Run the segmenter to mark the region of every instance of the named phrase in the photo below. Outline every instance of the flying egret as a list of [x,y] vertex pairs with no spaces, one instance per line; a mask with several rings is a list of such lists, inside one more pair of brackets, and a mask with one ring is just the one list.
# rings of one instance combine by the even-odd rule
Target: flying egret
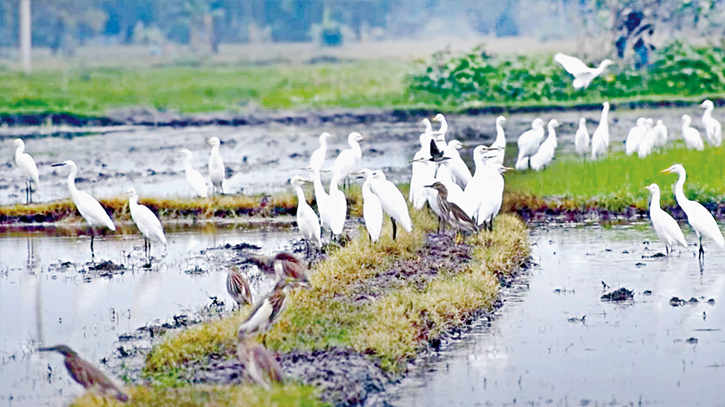
[[383,172],[379,170],[372,171],[371,191],[377,195],[384,212],[390,216],[392,224],[392,236],[395,241],[397,232],[396,222],[400,223],[404,230],[409,233],[412,232],[412,222],[410,217],[405,199],[399,189],[391,182],[387,180]]
[[687,199],[684,193],[683,188],[686,178],[686,172],[683,166],[679,164],[675,164],[661,172],[674,173],[678,175],[678,179],[675,188],[675,195],[677,203],[687,215],[688,221],[698,237],[700,245],[698,258],[704,259],[704,250],[702,244],[702,237],[703,235],[713,240],[720,248],[725,248],[725,239],[719,229],[717,222],[709,211],[703,206],[699,202]]
[[36,163],[30,154],[24,152],[25,148],[25,145],[22,139],[16,138],[13,143],[16,148],[15,159],[16,164],[20,169],[23,175],[26,179],[26,203],[32,203],[32,194],[33,190],[31,186],[31,180],[35,185],[37,191],[39,184],[39,177]]
[[268,331],[279,318],[285,308],[288,294],[292,290],[292,286],[288,284],[286,280],[279,280],[271,292],[256,304],[244,322],[240,324],[237,335],[239,339]]
[[442,216],[440,220],[449,224],[454,230],[459,231],[475,232],[478,230],[474,221],[456,204],[447,200],[448,195],[446,186],[440,182],[435,182],[434,184],[428,185],[425,187],[435,189],[437,192],[438,205],[441,209]]
[[315,168],[321,168],[324,163],[326,157],[327,147],[327,139],[333,136],[327,132],[323,132],[319,137],[320,146],[311,154],[310,159],[310,167]]
[[685,113],[682,117],[682,130],[683,138],[685,142],[688,149],[695,149],[699,151],[704,150],[704,144],[699,131],[695,128],[690,126],[691,122],[691,117]]
[[573,86],[577,89],[587,88],[592,81],[594,79],[600,75],[610,65],[614,62],[606,58],[601,62],[597,68],[590,68],[579,59],[575,57],[567,55],[558,52],[554,57],[554,60],[560,64],[566,71],[574,77]]
[[252,304],[252,294],[246,277],[238,270],[236,266],[229,267],[226,283],[227,291],[240,309],[243,305]]
[[548,136],[541,144],[536,154],[533,155],[530,159],[530,164],[532,169],[539,171],[550,164],[554,157],[557,144],[555,128],[559,126],[559,122],[555,119],[551,119],[548,124]]
[[138,196],[135,189],[131,188],[125,193],[129,198],[129,207],[132,219],[139,229],[144,237],[144,252],[150,255],[151,247],[151,241],[165,245],[167,243],[162,226],[156,215],[147,207],[138,203]]
[[348,135],[348,143],[350,148],[341,151],[334,162],[332,172],[338,174],[340,182],[344,181],[348,174],[356,169],[362,156],[361,148],[359,144],[364,138],[360,133],[353,132]]
[[372,171],[366,168],[360,171],[364,178],[362,189],[363,203],[363,217],[368,234],[371,242],[378,242],[382,228],[383,220],[383,209],[380,200],[376,194],[372,192],[371,185],[373,180]]
[[655,147],[665,147],[667,142],[668,137],[668,133],[667,128],[664,124],[662,120],[657,120],[657,124],[653,127],[653,131],[654,143]]
[[317,209],[319,214],[320,224],[320,228],[331,228],[331,212],[328,210],[329,206],[330,198],[321,181],[320,170],[318,167],[312,167],[308,169],[311,170],[313,174],[313,184]]
[[58,345],[51,347],[42,347],[37,349],[40,351],[56,351],[64,356],[64,364],[69,374],[73,380],[80,384],[86,389],[99,391],[103,395],[107,394],[111,395],[121,402],[126,402],[129,400],[127,395],[102,372],[99,369],[80,357],[76,352],[66,345]]
[[444,151],[446,144],[446,136],[448,129],[448,125],[447,121],[445,117],[442,113],[438,113],[432,120],[434,122],[440,122],[441,124],[440,128],[433,132],[433,138],[437,147],[439,151]]
[[583,159],[585,158],[587,153],[589,152],[590,138],[588,131],[586,127],[586,118],[580,118],[579,127],[575,135],[575,150],[578,155]]
[[99,202],[89,194],[83,191],[78,190],[75,185],[75,179],[78,171],[75,163],[71,159],[61,163],[52,165],[54,167],[63,166],[67,166],[71,168],[67,181],[68,187],[73,201],[81,215],[90,225],[91,243],[90,242],[92,256],[94,256],[93,244],[94,238],[94,226],[106,227],[112,231],[115,231],[116,227],[109,216]]
[[495,142],[491,144],[490,148],[495,150],[495,157],[492,157],[491,159],[493,163],[497,163],[503,165],[505,154],[506,142],[505,133],[503,128],[503,124],[507,119],[503,116],[498,116],[495,121],[496,125],[496,137]]
[[640,142],[638,152],[638,157],[643,158],[647,157],[652,151],[654,147],[654,143],[653,120],[649,118],[645,120],[645,132]]
[[647,133],[646,118],[642,117],[639,117],[636,122],[636,126],[634,126],[629,132],[625,144],[625,150],[627,155],[631,155],[639,151],[639,147],[645,134]]
[[453,181],[461,188],[465,188],[465,187],[472,177],[470,170],[460,156],[459,151],[462,147],[461,141],[456,140],[452,140],[448,142],[444,151],[444,156],[448,158],[448,163]]
[[660,208],[660,190],[657,184],[654,183],[646,187],[651,193],[650,214],[651,221],[657,235],[665,243],[667,255],[671,252],[675,245],[679,244],[683,247],[687,247],[687,243],[683,234],[678,224],[674,218]]
[[207,198],[208,190],[207,185],[205,180],[201,173],[192,167],[191,162],[192,154],[190,150],[186,149],[182,149],[180,152],[184,158],[184,162],[186,178],[188,182],[194,191],[196,195],[203,198]]
[[720,122],[711,116],[714,109],[714,103],[710,100],[706,100],[702,102],[701,106],[705,109],[702,116],[702,121],[709,144],[713,146],[719,147],[722,141],[721,126]]
[[518,140],[518,158],[515,166],[517,170],[526,170],[529,166],[529,157],[533,156],[538,150],[539,146],[544,139],[545,136],[543,119],[537,118],[532,123],[532,129],[528,130],[521,135]]
[[239,336],[239,342],[237,346],[237,357],[240,363],[243,367],[243,373],[248,379],[267,390],[271,390],[271,383],[281,383],[284,379],[284,373],[274,353],[267,350],[261,346],[249,336],[242,333]]
[[424,207],[429,195],[429,190],[424,187],[434,181],[436,169],[436,164],[430,161],[430,143],[432,140],[430,133],[427,131],[419,136],[421,148],[414,156],[412,162],[412,171],[410,185],[409,200],[416,209],[420,210]]
[[216,137],[212,137],[206,142],[212,147],[208,165],[209,173],[213,188],[213,192],[223,194],[223,182],[225,174],[225,169],[223,160],[219,153],[220,140]]
[[333,170],[333,175],[330,184],[329,191],[329,205],[327,210],[330,211],[330,221],[331,235],[340,236],[343,231],[345,222],[347,215],[347,203],[345,195],[338,187],[339,182],[341,178],[340,174],[335,170]]
[[592,136],[591,144],[592,148],[592,153],[591,157],[593,161],[600,157],[606,154],[609,146],[609,142],[610,134],[609,136],[608,115],[610,107],[609,102],[604,101],[599,124]]
[[308,254],[310,253],[310,244],[316,241],[319,247],[322,248],[320,222],[317,215],[307,202],[302,187],[302,183],[309,183],[309,180],[299,176],[294,176],[289,181],[295,190],[297,195],[298,203],[296,218],[299,231],[305,241]]

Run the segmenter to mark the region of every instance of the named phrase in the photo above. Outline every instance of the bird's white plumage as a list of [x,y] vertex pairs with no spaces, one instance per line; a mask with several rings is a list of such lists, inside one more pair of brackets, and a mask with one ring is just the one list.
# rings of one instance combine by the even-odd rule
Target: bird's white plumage
[[551,163],[554,157],[557,144],[555,128],[559,125],[558,121],[552,118],[548,124],[548,136],[541,144],[536,154],[531,157],[530,160],[531,168],[536,171],[540,171]]
[[37,188],[39,183],[39,179],[37,166],[34,160],[30,154],[24,152],[25,146],[23,140],[18,138],[14,140],[14,146],[16,147],[15,158],[16,165],[19,167],[22,173],[25,178],[34,182]]
[[441,124],[440,128],[432,132],[433,138],[439,151],[444,151],[446,147],[446,137],[448,129],[448,125],[447,121],[445,117],[442,113],[438,113],[433,119],[434,122],[440,122]]
[[412,203],[413,207],[419,210],[423,208],[429,196],[430,188],[425,188],[425,185],[431,185],[434,181],[436,168],[436,164],[430,161],[431,156],[429,151],[431,138],[430,134],[427,129],[426,132],[420,135],[420,142],[421,146],[418,152],[414,155],[412,165],[412,171],[410,183],[409,201]]
[[660,190],[657,184],[650,184],[647,188],[651,193],[650,213],[650,218],[656,233],[661,240],[665,243],[667,250],[671,250],[675,245],[679,245],[683,247],[687,247],[687,243],[682,231],[674,218],[660,208]]
[[99,226],[106,227],[115,232],[115,226],[111,219],[99,202],[89,194],[83,191],[78,190],[75,185],[75,179],[78,171],[75,163],[71,160],[67,160],[62,164],[71,168],[67,181],[68,187],[73,201],[81,215],[91,226]]
[[216,137],[211,137],[208,142],[212,147],[209,159],[208,168],[211,182],[215,192],[223,193],[223,182],[225,174],[225,169],[222,157],[219,153],[220,140]]
[[372,172],[368,169],[364,169],[360,171],[366,176],[362,187],[363,205],[363,217],[366,228],[370,236],[371,241],[377,242],[379,239],[383,223],[383,209],[380,200],[376,194],[372,192],[371,183],[373,181]]
[[449,158],[447,161],[450,169],[453,181],[463,190],[472,177],[470,170],[460,156],[459,151],[462,147],[462,144],[457,140],[452,140],[448,142],[444,151],[444,156]]
[[699,131],[695,128],[691,127],[691,117],[685,113],[682,117],[682,130],[683,138],[685,142],[688,149],[693,149],[701,151],[704,150],[704,144]]
[[543,119],[537,118],[532,123],[532,129],[528,130],[521,135],[518,140],[518,158],[515,166],[517,170],[524,170],[528,168],[529,164],[529,158],[535,154],[538,150],[539,146],[545,137],[545,133],[543,125]]
[[629,132],[625,144],[625,151],[627,155],[631,155],[639,151],[639,147],[643,137],[647,131],[646,124],[646,118],[641,117],[637,119],[636,124]]
[[296,175],[289,181],[297,193],[298,204],[296,218],[299,231],[303,238],[310,241],[315,241],[320,247],[322,246],[321,237],[321,230],[320,221],[317,215],[307,202],[305,196],[301,183],[310,181]]
[[[449,164],[446,160],[439,164],[435,180],[442,183],[446,187],[448,194],[448,201],[455,203],[460,207],[463,203],[464,197],[462,188],[453,181],[451,171]],[[429,200],[429,205],[431,201],[437,201],[437,190],[430,188],[434,192]]]
[[502,175],[506,170],[506,168],[499,164],[492,163],[492,164],[486,166],[487,170],[489,171],[490,183],[487,188],[486,192],[488,196],[482,200],[477,213],[475,217],[477,225],[479,226],[485,222],[490,222],[496,217],[500,210],[502,203],[505,183]]
[[191,162],[192,154],[190,150],[186,149],[182,149],[181,152],[184,158],[185,173],[187,181],[196,195],[199,197],[206,198],[208,195],[208,190],[207,186],[206,181],[201,173],[192,167]]
[[505,154],[506,142],[505,133],[503,128],[503,124],[507,119],[503,116],[498,116],[495,121],[496,129],[496,138],[493,144],[489,148],[496,149],[494,157],[491,158],[492,162],[503,165]]
[[377,196],[383,209],[391,218],[395,220],[408,232],[412,232],[412,222],[409,214],[407,205],[404,197],[398,188],[391,182],[387,180],[383,172],[379,170],[374,170],[371,175],[372,179],[370,184],[372,192]]
[[331,137],[331,134],[327,132],[323,132],[319,137],[319,142],[320,146],[311,154],[310,159],[310,167],[321,169],[326,157],[327,147],[327,139]]
[[337,187],[341,178],[339,173],[333,170],[333,174],[329,189],[329,205],[328,210],[330,213],[330,227],[334,235],[341,235],[343,230],[347,214],[347,202],[344,193]]
[[351,172],[355,170],[362,156],[361,149],[359,142],[364,139],[358,132],[351,132],[348,137],[348,143],[350,148],[341,151],[334,163],[332,171],[339,175],[339,181],[342,182],[349,174]]
[[668,137],[668,133],[667,128],[664,124],[662,120],[657,120],[657,124],[653,127],[654,147],[665,147],[667,142]]
[[313,173],[313,183],[316,203],[320,219],[320,224],[322,228],[331,228],[331,212],[328,210],[329,206],[330,198],[321,181],[320,170],[318,167],[311,167],[310,169]]
[[709,144],[716,147],[720,147],[722,140],[722,131],[720,122],[711,115],[714,109],[714,103],[710,100],[706,100],[700,105],[705,109],[702,116],[702,123],[705,129],[705,133]]
[[260,331],[264,331],[269,327],[270,317],[273,312],[273,307],[268,297],[265,297],[256,312],[247,320],[241,324],[238,331],[241,333],[248,334]]
[[134,188],[126,192],[129,197],[129,207],[132,219],[145,238],[156,243],[161,243],[165,245],[167,241],[165,237],[162,225],[156,215],[147,207],[138,203],[138,196]]
[[580,157],[584,158],[589,151],[590,140],[588,131],[586,127],[586,118],[580,118],[579,126],[577,131],[575,135],[575,151]]
[[594,68],[589,67],[579,59],[575,57],[560,53],[558,53],[554,56],[554,60],[560,64],[566,71],[574,77],[573,86],[578,89],[584,88],[588,87],[592,80],[599,76],[606,68],[614,62],[608,59],[601,61],[598,67]]
[[606,154],[609,146],[609,138],[610,140],[608,121],[608,115],[610,107],[609,102],[603,102],[603,108],[602,110],[599,124],[592,136],[591,145],[592,148],[591,153],[591,158],[594,160]]
[[649,118],[645,120],[645,131],[643,136],[640,142],[638,150],[638,157],[643,158],[647,157],[651,153],[654,148],[654,139],[653,124],[653,120]]

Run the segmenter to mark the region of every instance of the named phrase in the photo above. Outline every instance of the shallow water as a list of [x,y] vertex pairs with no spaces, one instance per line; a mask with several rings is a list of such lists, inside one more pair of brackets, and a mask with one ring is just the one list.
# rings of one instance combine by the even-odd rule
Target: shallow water
[[[491,323],[482,322],[461,340],[452,342],[442,351],[419,365],[414,374],[382,397],[395,406],[526,405],[717,405],[722,403],[722,384],[725,379],[725,319],[723,290],[725,286],[725,251],[706,243],[707,257],[705,267],[701,272],[692,246],[685,252],[666,259],[641,258],[663,248],[649,227],[624,226],[607,229],[599,227],[538,229],[533,232],[535,267],[504,293],[504,303]],[[606,292],[625,287],[635,291],[634,302],[622,304],[601,301],[600,296],[604,293],[602,281],[610,286]],[[672,307],[669,300],[675,296],[685,299],[697,298],[697,304]],[[694,235],[688,234],[688,242],[695,242]],[[714,305],[704,303],[712,297]]]
[[[215,296],[231,309],[231,300],[226,292],[226,269],[220,266],[235,257],[234,250],[208,249],[243,242],[255,244],[264,248],[259,253],[287,249],[295,235],[291,232],[244,231],[231,226],[217,229],[215,233],[201,233],[197,230],[167,234],[169,248],[153,247],[154,260],[150,269],[144,268],[143,242],[137,236],[109,237],[95,240],[96,261],[110,260],[127,268],[122,275],[89,278],[87,274],[80,272],[90,260],[89,237],[49,237],[39,233],[14,233],[0,237],[0,400],[0,406],[29,406],[66,404],[84,390],[67,375],[60,354],[33,352],[36,347],[68,344],[87,360],[97,364],[117,346],[118,335],[133,331],[148,324],[166,321],[178,314],[192,314],[211,302],[210,297]],[[256,299],[271,289],[272,279],[250,273],[250,282]],[[196,269],[204,272],[187,273]]]

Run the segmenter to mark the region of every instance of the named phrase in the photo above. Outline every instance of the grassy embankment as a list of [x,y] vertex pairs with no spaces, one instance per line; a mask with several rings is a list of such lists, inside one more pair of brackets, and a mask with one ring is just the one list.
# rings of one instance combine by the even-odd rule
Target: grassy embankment
[[[494,233],[484,232],[466,238],[470,259],[462,261],[455,257],[440,267],[422,258],[427,233],[435,229],[437,221],[426,212],[414,211],[414,231],[410,234],[403,232],[395,243],[391,238],[389,222],[385,225],[382,240],[372,246],[363,234],[344,247],[336,249],[311,271],[312,290],[295,291],[284,315],[267,336],[268,347],[278,351],[324,349],[335,346],[350,348],[369,356],[387,372],[400,372],[411,358],[447,331],[463,324],[482,310],[490,309],[497,296],[500,278],[516,271],[526,260],[529,254],[527,230],[521,221],[510,215],[500,216]],[[236,329],[249,308],[224,319],[201,324],[173,335],[153,348],[146,361],[145,374],[152,386],[137,386],[131,389],[135,405],[166,404],[169,399],[189,405],[204,404],[198,400],[208,401],[210,386],[189,386],[183,371],[194,361],[207,361],[211,354],[234,358]],[[258,389],[249,391],[248,386],[215,386],[215,405],[233,405],[238,393],[254,391],[260,401],[267,394]],[[283,397],[291,393],[309,396],[308,388],[289,385],[274,388],[271,394]],[[435,270],[429,274],[398,275],[386,280],[388,271],[401,267],[409,272],[424,268]],[[100,404],[99,398],[87,394],[75,403],[81,406]],[[290,404],[312,404],[310,397]],[[249,405],[263,405],[252,400]]]

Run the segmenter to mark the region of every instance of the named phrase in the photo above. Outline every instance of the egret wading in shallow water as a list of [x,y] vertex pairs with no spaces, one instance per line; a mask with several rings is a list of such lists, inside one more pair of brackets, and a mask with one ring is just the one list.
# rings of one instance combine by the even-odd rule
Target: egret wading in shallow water
[[660,190],[657,184],[654,183],[646,187],[651,193],[651,200],[649,213],[651,221],[656,233],[666,246],[666,251],[668,256],[675,246],[679,245],[686,248],[687,244],[684,235],[675,219],[660,208]]
[[560,53],[558,53],[554,56],[554,60],[560,64],[566,71],[574,77],[573,86],[577,89],[586,89],[594,79],[603,73],[604,69],[613,64],[613,60],[605,59],[601,62],[597,68],[590,68],[579,59],[575,57]]
[[236,303],[239,308],[247,304],[252,304],[252,296],[250,287],[246,277],[238,270],[236,266],[229,267],[226,283],[227,291]]
[[315,150],[314,150],[310,157],[310,167],[320,169],[324,163],[326,157],[327,147],[327,139],[333,136],[329,132],[324,132],[319,136],[319,140],[320,146]]
[[24,152],[25,148],[25,145],[22,139],[16,138],[13,143],[16,148],[15,157],[15,163],[20,169],[26,181],[26,203],[32,203],[32,197],[33,189],[31,185],[31,181],[35,186],[36,191],[39,184],[39,177],[36,163],[30,154]]
[[122,402],[128,402],[128,396],[122,391],[104,374],[97,368],[83,359],[74,351],[69,347],[65,345],[58,345],[51,347],[42,347],[37,349],[40,351],[56,351],[64,356],[64,364],[71,378],[88,390],[97,391],[103,395],[110,395]]
[[702,244],[702,236],[710,238],[721,248],[725,248],[725,239],[719,229],[717,222],[709,211],[697,201],[689,200],[684,193],[683,188],[686,178],[686,172],[683,166],[679,164],[675,164],[661,172],[674,173],[678,175],[678,179],[675,188],[675,196],[678,204],[687,216],[688,222],[695,232],[699,239],[699,252],[698,259],[704,259],[704,250]]
[[144,253],[150,256],[151,246],[151,241],[165,245],[167,243],[161,223],[155,214],[147,207],[138,203],[138,196],[135,189],[131,188],[126,193],[129,199],[129,207],[132,219],[144,237]]
[[555,119],[551,119],[548,124],[548,136],[541,144],[536,154],[533,155],[530,159],[531,168],[536,171],[539,171],[550,164],[553,160],[556,148],[558,144],[556,138],[556,133],[555,128],[559,126],[559,122]]
[[380,200],[376,194],[372,192],[371,185],[373,178],[372,171],[368,169],[363,169],[359,172],[364,176],[364,181],[362,186],[363,206],[363,217],[368,234],[371,242],[378,242],[381,233],[383,221],[383,209]]
[[544,123],[542,119],[536,118],[532,123],[532,128],[521,135],[518,140],[518,158],[515,166],[517,170],[526,170],[529,166],[529,158],[537,153],[539,146],[543,141],[545,136],[544,127],[543,128]]
[[489,159],[494,163],[503,165],[505,154],[506,142],[505,133],[503,128],[503,124],[506,120],[505,116],[498,116],[495,121],[496,131],[496,138],[489,148],[495,152],[495,156]]
[[631,155],[639,151],[639,147],[645,134],[648,131],[646,125],[646,118],[641,117],[637,119],[636,124],[629,132],[625,144],[625,150],[627,155]]
[[683,138],[685,142],[688,149],[694,149],[700,151],[704,150],[704,144],[699,132],[697,129],[690,126],[691,122],[691,117],[685,113],[682,117],[682,130]]
[[186,149],[182,149],[180,152],[184,159],[185,172],[186,178],[191,187],[195,194],[199,197],[206,198],[208,195],[208,190],[206,182],[204,178],[201,173],[193,168],[191,164],[192,154],[190,150]]
[[90,225],[91,241],[90,245],[92,257],[94,257],[93,240],[94,242],[94,226],[105,227],[113,231],[116,229],[114,224],[109,216],[99,202],[89,194],[83,191],[78,190],[75,185],[75,179],[78,171],[75,163],[70,159],[65,162],[53,165],[53,167],[63,166],[67,166],[71,168],[67,181],[68,187],[73,201],[81,215]]
[[212,137],[206,142],[212,147],[208,165],[209,173],[213,188],[213,193],[223,194],[223,182],[225,174],[225,169],[223,160],[219,153],[220,140],[216,137]]
[[271,384],[284,381],[284,373],[276,358],[275,354],[262,347],[251,337],[244,334],[240,334],[237,349],[237,356],[239,361],[243,367],[243,372],[248,380],[262,387],[267,390],[271,390]]
[[578,129],[575,135],[575,150],[578,155],[583,159],[584,159],[589,151],[590,137],[588,131],[586,127],[586,118],[580,118],[579,125]]
[[594,160],[606,154],[608,150],[610,136],[609,134],[608,117],[610,106],[609,102],[603,102],[603,108],[602,110],[599,124],[592,136],[591,143],[592,150],[591,151],[591,159]]
[[440,222],[444,222],[450,225],[453,230],[459,232],[477,232],[478,229],[474,221],[455,203],[448,201],[448,193],[446,186],[440,182],[436,182],[433,184],[425,187],[437,190],[437,197],[438,205],[441,211]]
[[705,129],[705,133],[709,144],[716,147],[720,147],[722,140],[721,125],[719,121],[712,116],[712,113],[714,109],[714,103],[710,100],[706,100],[700,105],[705,109],[702,116],[702,123]]
[[362,154],[359,142],[365,138],[359,133],[353,132],[349,134],[348,139],[349,149],[342,150],[334,162],[332,172],[338,175],[338,181],[343,182],[350,173],[355,170],[361,159]]
[[322,247],[320,222],[317,215],[307,202],[302,187],[302,183],[309,183],[309,180],[299,176],[294,176],[289,182],[296,191],[298,202],[296,217],[298,229],[304,240],[305,240],[308,257],[311,251],[310,247],[315,241],[320,248]]

